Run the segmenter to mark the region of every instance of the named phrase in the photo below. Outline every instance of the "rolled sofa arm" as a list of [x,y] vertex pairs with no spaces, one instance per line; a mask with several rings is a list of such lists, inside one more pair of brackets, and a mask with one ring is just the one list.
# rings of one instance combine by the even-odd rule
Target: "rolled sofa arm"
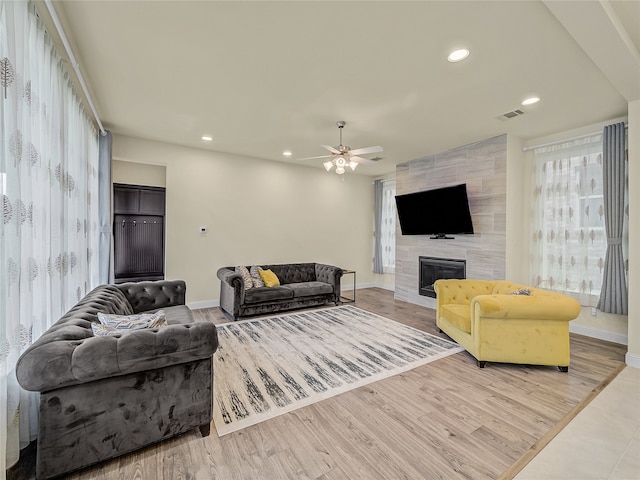
[[240,273],[235,272],[234,268],[230,267],[220,267],[217,272],[217,276],[221,282],[219,303],[221,308],[235,318],[239,315],[239,306],[244,303],[245,295],[245,289],[243,277]]
[[135,313],[179,305],[185,305],[186,301],[186,283],[182,280],[168,281],[164,279],[159,281],[148,281],[125,283],[114,285],[123,292],[129,302]]
[[316,263],[315,268],[316,280],[320,282],[325,282],[333,286],[335,298],[336,302],[340,298],[341,290],[341,278],[343,275],[343,270],[342,268],[330,265]]
[[21,386],[27,390],[43,392],[66,386],[172,365],[209,357],[216,351],[218,344],[217,330],[214,324],[207,322],[180,324],[174,324],[158,329],[149,329],[132,331],[115,336],[106,336],[94,337],[91,332],[91,322],[78,319],[70,321],[56,331],[56,339],[49,338],[44,342],[36,342],[20,357],[16,369],[17,378]]
[[580,314],[580,305],[578,301],[568,296],[557,293],[549,292],[540,293],[540,289],[532,289],[532,295],[510,295],[506,294],[484,295],[478,295],[472,300],[471,307],[477,316],[487,318],[508,318],[509,320],[526,319],[569,321],[574,319]]
[[343,275],[343,269],[335,266],[323,264],[315,264],[316,281],[325,282],[335,286],[339,285],[341,276]]

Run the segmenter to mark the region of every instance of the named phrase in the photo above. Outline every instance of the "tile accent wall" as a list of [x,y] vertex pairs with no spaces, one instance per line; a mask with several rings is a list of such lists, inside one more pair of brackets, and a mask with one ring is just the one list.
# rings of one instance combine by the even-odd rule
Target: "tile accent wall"
[[506,189],[507,135],[503,135],[406,162],[396,166],[396,195],[466,183],[474,229],[474,235],[454,235],[454,240],[432,240],[426,235],[416,235],[402,236],[399,224],[396,220],[396,249],[395,298],[419,305],[435,308],[435,299],[418,295],[419,271],[419,256],[425,256],[466,260],[466,278],[489,279],[504,279],[506,259]]

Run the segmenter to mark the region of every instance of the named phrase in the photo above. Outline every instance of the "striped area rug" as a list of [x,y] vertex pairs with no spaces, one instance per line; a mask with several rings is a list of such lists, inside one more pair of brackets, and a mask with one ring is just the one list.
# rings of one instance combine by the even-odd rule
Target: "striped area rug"
[[340,306],[278,316],[241,321],[218,325],[219,347],[214,356],[214,425],[219,436],[227,434],[299,408],[433,361],[464,350],[457,344],[352,306]]

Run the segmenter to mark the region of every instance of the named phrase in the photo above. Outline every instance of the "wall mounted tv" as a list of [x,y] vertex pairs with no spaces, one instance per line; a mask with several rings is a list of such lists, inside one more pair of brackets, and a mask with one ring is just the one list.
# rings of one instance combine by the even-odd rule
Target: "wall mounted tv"
[[469,207],[466,184],[458,185],[396,196],[396,204],[402,235],[432,235],[431,239],[452,239],[446,234],[474,234]]

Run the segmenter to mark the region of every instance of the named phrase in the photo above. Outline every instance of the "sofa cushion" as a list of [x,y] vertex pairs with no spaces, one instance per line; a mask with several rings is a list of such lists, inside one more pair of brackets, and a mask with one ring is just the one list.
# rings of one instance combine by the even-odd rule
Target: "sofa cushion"
[[260,269],[260,267],[254,265],[250,267],[250,274],[253,281],[253,286],[256,287],[264,287],[264,283],[259,273]]
[[194,322],[192,311],[188,306],[184,305],[177,305],[175,306],[167,307],[163,307],[163,311],[165,312],[165,316],[169,325],[182,324],[188,324]]
[[249,304],[269,301],[293,299],[293,291],[289,288],[281,286],[276,286],[274,287],[261,287],[248,290],[245,294],[245,303]]
[[329,284],[324,282],[311,281],[311,282],[293,283],[285,285],[286,287],[292,289],[294,298],[299,297],[315,296],[320,295],[329,294],[333,293],[333,287]]
[[465,304],[447,304],[441,306],[441,310],[440,317],[445,319],[458,328],[468,333],[471,333],[471,310],[469,305]]
[[262,270],[262,269],[258,271],[264,283],[264,286],[268,287],[272,287],[279,286],[280,282],[276,274],[270,270]]
[[244,282],[244,289],[247,290],[253,288],[254,284],[253,285],[253,280],[249,271],[245,266],[236,266],[235,268],[235,272],[240,274],[241,275]]

